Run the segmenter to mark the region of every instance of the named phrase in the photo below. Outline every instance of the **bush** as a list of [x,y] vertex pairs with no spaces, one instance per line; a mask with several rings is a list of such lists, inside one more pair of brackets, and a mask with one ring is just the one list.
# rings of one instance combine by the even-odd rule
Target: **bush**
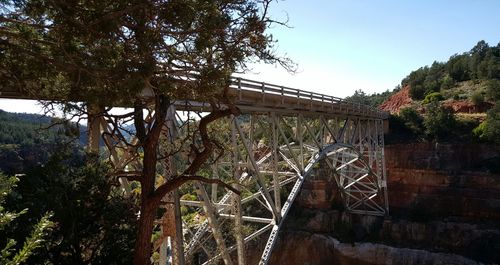
[[478,138],[474,136],[473,130],[478,127],[480,123],[477,119],[469,117],[460,117],[460,116],[456,119],[456,123],[454,129],[454,133],[457,137],[463,141],[465,141],[469,142],[472,140],[474,140]]
[[405,127],[409,129],[410,131],[416,135],[418,135],[422,133],[422,125],[423,119],[421,115],[413,108],[409,107],[405,107],[407,108],[402,108],[400,111],[399,116],[403,123]]
[[64,150],[60,150],[44,165],[33,168],[22,177],[19,183],[16,196],[11,197],[8,205],[15,210],[29,208],[29,212],[18,219],[20,225],[11,232],[15,235],[26,234],[26,229],[38,218],[48,211],[53,211],[53,220],[56,224],[44,247],[28,260],[27,264],[126,264],[131,263],[135,238],[138,207],[133,198],[123,198],[115,188],[111,180],[106,177],[107,166],[92,160],[88,160],[81,154],[70,155]]
[[487,118],[483,125],[484,127],[482,133],[482,139],[496,144],[500,144],[500,101],[497,101],[494,107],[488,111],[487,116]]
[[485,86],[486,95],[487,99],[492,101],[496,101],[500,100],[500,80],[494,79],[487,81],[486,85]]
[[483,103],[484,103],[484,100],[485,102],[484,96],[481,92],[477,91],[473,93],[471,97],[471,100],[474,105],[479,105]]
[[453,111],[450,109],[441,107],[438,102],[434,101],[429,104],[427,108],[427,112],[423,122],[425,129],[425,133],[429,139],[436,140],[440,139],[441,140],[449,139],[457,123]]
[[441,83],[441,89],[449,89],[455,86],[455,82],[448,74],[444,76]]
[[428,94],[427,94],[424,99],[422,103],[424,104],[428,104],[435,101],[440,101],[444,99],[440,92],[433,92]]
[[2,235],[2,239],[0,239],[0,264],[13,265],[24,264],[28,258],[34,254],[37,249],[42,247],[55,223],[48,219],[51,217],[52,213],[48,212],[43,215],[32,227],[30,226],[26,234],[20,235],[16,233],[16,239],[7,237],[5,232],[12,229],[19,224],[16,219],[20,216],[28,213],[28,209],[24,209],[18,212],[7,211],[4,207],[6,197],[14,192],[12,191],[19,179],[15,177],[10,177],[4,176],[0,171],[0,235]]
[[483,140],[484,138],[484,132],[487,125],[487,121],[484,121],[477,126],[477,127],[472,130],[473,136],[479,139]]

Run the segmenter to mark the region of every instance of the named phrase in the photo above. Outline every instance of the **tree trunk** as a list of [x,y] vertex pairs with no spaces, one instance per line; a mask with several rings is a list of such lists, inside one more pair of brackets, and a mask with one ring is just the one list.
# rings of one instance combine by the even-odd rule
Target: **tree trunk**
[[156,207],[152,201],[148,200],[147,196],[141,196],[141,211],[138,226],[137,238],[135,243],[134,252],[134,265],[146,265],[151,263],[150,259],[152,251],[152,245],[151,241],[152,235],[153,225],[155,218]]
[[150,259],[152,252],[152,244],[151,240],[153,227],[156,216],[156,212],[158,205],[154,198],[156,173],[157,153],[158,142],[165,119],[169,103],[168,99],[163,96],[158,96],[155,111],[154,124],[146,135],[143,118],[143,112],[141,104],[134,107],[134,122],[138,138],[144,151],[142,176],[140,180],[141,188],[141,211],[138,225],[137,238],[135,243],[134,256],[134,265],[147,265],[151,263]]

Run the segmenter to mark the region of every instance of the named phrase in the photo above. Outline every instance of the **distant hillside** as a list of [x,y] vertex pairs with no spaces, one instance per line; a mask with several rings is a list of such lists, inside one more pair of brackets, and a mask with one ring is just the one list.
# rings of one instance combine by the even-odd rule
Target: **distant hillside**
[[359,103],[376,108],[389,98],[400,90],[400,89],[399,85],[398,87],[391,91],[387,90],[385,92],[379,93],[374,93],[370,95],[366,94],[365,92],[360,89],[355,91],[355,93],[351,96],[344,98],[347,100],[353,102]]
[[70,143],[81,145],[86,143],[85,126],[80,127],[78,132],[73,124],[50,126],[53,122],[53,118],[41,115],[20,113],[11,113],[0,110],[0,170],[8,174],[13,174],[22,173],[32,166],[45,161],[50,154],[48,150],[55,150],[54,147],[61,144]]
[[402,80],[401,85],[403,86],[410,85],[410,95],[412,99],[423,100],[426,95],[435,92],[444,92],[460,84],[465,81],[474,81],[477,83],[484,83],[480,92],[487,100],[495,101],[499,99],[498,82],[500,78],[500,43],[495,46],[491,47],[484,41],[479,41],[470,51],[459,54],[452,55],[447,62],[433,62],[431,66],[425,66],[413,71],[406,77]]
[[[484,112],[493,106],[496,101],[500,100],[500,43],[495,46],[490,47],[485,41],[479,41],[470,51],[459,54],[452,55],[447,62],[439,62],[435,61],[429,66],[424,66],[416,70],[412,71],[409,75],[402,79],[401,84],[391,91],[388,90],[382,93],[366,94],[361,90],[357,90],[353,95],[346,98],[349,100],[372,106],[381,106],[391,112],[398,112],[399,107],[405,106],[410,103],[405,96],[398,96],[385,103],[391,96],[395,94],[403,88],[408,89],[408,91],[405,90],[399,94],[407,94],[411,101],[417,103],[422,101],[427,102],[425,98],[430,95],[440,100],[451,100],[464,102],[470,102],[475,105],[484,105],[477,108],[466,107],[467,112]],[[405,101],[403,105],[402,103],[393,101],[398,98]],[[465,103],[461,103],[458,105],[468,105]],[[487,101],[491,104],[482,104]]]
[[405,141],[444,141],[487,142],[500,144],[500,103],[500,49],[500,44],[490,47],[485,41],[479,41],[470,51],[453,55],[445,62],[433,62],[431,66],[425,66],[413,71],[402,80],[401,84],[393,90],[378,94],[367,95],[359,89],[348,99],[360,103],[378,107],[396,116],[391,116],[391,124],[399,139]]

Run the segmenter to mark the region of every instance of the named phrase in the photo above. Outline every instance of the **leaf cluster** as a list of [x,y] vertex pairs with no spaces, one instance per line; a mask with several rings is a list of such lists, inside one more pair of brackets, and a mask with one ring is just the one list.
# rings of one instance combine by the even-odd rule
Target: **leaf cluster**
[[226,86],[231,73],[246,69],[247,63],[256,59],[291,66],[287,59],[277,57],[273,49],[274,39],[266,30],[274,21],[268,17],[269,0],[261,1],[203,1],[199,0],[167,1],[113,1],[109,0],[99,1],[1,1],[0,9],[0,78],[5,90],[20,91],[38,98],[46,98],[64,101],[81,101],[103,105],[132,104],[145,89],[173,98],[209,99],[218,94]]
[[[0,250],[0,263],[7,265],[15,265],[25,263],[29,257],[33,255],[37,249],[41,247],[45,242],[48,234],[54,226],[54,223],[49,219],[53,216],[51,212],[47,212],[28,229],[32,229],[30,233],[26,238],[22,238],[23,245],[21,247],[16,239],[4,237],[0,242],[1,246],[3,246]],[[0,171],[0,235],[5,235],[6,229],[10,229],[14,224],[19,216],[29,214],[28,210],[24,209],[18,212],[7,211],[4,207],[6,197],[11,193],[19,179],[15,177],[6,177]]]

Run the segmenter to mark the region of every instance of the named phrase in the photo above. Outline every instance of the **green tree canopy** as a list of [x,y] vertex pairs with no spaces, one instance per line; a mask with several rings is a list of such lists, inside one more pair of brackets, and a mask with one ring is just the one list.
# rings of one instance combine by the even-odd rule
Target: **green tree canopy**
[[38,220],[43,213],[49,211],[53,212],[52,219],[56,224],[43,247],[28,260],[30,264],[131,264],[136,228],[138,208],[133,198],[123,198],[114,186],[112,180],[105,177],[108,170],[106,165],[85,157],[82,152],[74,154],[71,148],[64,147],[58,149],[48,162],[34,168],[21,178],[16,191],[16,196],[12,196],[8,202],[8,206],[13,209],[20,209],[29,208],[29,212],[18,218],[18,225],[10,232],[14,238],[30,233],[27,229],[33,225],[33,220]]
[[[78,116],[93,108],[93,114],[109,117],[117,127],[127,121],[134,121],[136,142],[127,144],[135,155],[142,158],[142,169],[129,178],[139,181],[141,185],[141,212],[134,259],[134,264],[147,264],[151,253],[151,233],[156,210],[165,194],[192,178],[209,159],[217,147],[207,131],[208,125],[219,118],[239,114],[232,104],[227,92],[230,76],[233,72],[245,70],[249,62],[259,60],[269,63],[278,63],[290,69],[290,61],[275,55],[273,37],[265,30],[276,21],[269,17],[268,11],[271,0],[148,0],[144,1],[114,0],[93,1],[25,0],[21,1],[3,0],[0,4],[0,78],[2,89],[21,92],[42,99],[56,99],[66,104],[65,112],[75,110]],[[168,109],[172,101],[178,99],[202,100],[211,104],[211,113],[201,118],[196,132],[199,140],[191,145],[195,156],[191,163],[174,178],[159,186],[155,186],[157,162],[164,154],[158,154],[158,148]],[[108,112],[106,106],[133,106],[134,111],[118,116]],[[144,111],[147,107],[151,116],[146,120]],[[150,94],[151,98],[143,99],[140,95]],[[197,139],[186,135],[186,139]],[[221,108],[222,103],[229,108]]]
[[13,229],[16,225],[19,226],[17,220],[20,216],[25,215],[29,212],[26,208],[16,212],[5,210],[5,198],[12,193],[12,191],[19,179],[15,177],[7,177],[0,172],[0,246],[0,264],[13,265],[24,264],[46,241],[47,234],[53,226],[53,222],[48,218],[52,217],[50,212],[46,213],[40,218],[32,224],[23,228],[28,232],[22,235],[17,235],[16,239],[7,236],[8,232]]
[[[38,97],[65,100],[75,100],[109,105],[126,102],[134,102],[136,96],[145,88],[151,88],[158,94],[168,95],[173,98],[204,97],[209,99],[221,91],[230,74],[237,70],[244,70],[249,61],[259,59],[268,62],[286,62],[275,56],[272,47],[274,40],[265,30],[273,21],[267,16],[267,9],[270,1],[202,1],[198,0],[168,1],[14,1],[5,0],[0,5],[0,33],[2,37],[0,43],[0,79],[5,89],[9,87]],[[191,74],[197,74],[195,82],[176,82],[187,78]]]
[[448,134],[452,132],[457,123],[452,109],[441,107],[437,101],[433,101],[428,104],[426,110],[426,114],[423,122],[425,129],[425,133],[430,139],[437,140],[443,139],[450,138]]
[[500,79],[500,43],[496,46],[489,46],[484,40],[480,40],[470,51],[460,54],[453,55],[445,62],[435,62],[430,66],[422,67],[412,72],[401,81],[402,86],[410,85],[410,95],[413,99],[422,100],[427,94],[440,91],[440,89],[448,89],[458,82],[481,79]]

